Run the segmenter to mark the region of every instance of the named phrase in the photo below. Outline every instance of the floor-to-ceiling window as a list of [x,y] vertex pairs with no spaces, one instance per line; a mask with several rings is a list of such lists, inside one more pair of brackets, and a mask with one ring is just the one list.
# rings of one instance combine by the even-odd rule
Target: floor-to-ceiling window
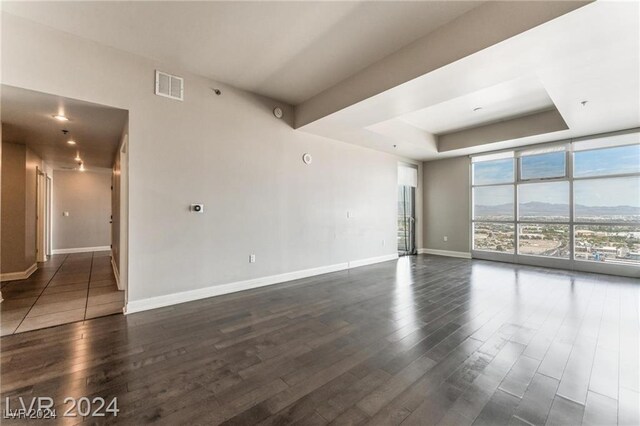
[[472,196],[472,240],[474,257],[615,273],[637,275],[640,265],[640,136],[637,132],[594,139],[546,145],[473,157],[471,162]]

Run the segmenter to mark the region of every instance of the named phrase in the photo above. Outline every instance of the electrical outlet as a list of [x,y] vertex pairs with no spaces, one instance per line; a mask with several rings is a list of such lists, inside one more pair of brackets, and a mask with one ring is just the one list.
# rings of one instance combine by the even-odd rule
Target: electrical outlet
[[255,254],[251,254],[249,257],[249,263],[255,263],[256,261],[256,256]]
[[447,242],[448,240],[448,236],[444,236],[443,239],[443,241]]
[[349,220],[352,216],[352,213],[349,211],[346,212],[346,216]]
[[382,245],[383,247],[386,246],[386,241],[384,238],[382,241]]

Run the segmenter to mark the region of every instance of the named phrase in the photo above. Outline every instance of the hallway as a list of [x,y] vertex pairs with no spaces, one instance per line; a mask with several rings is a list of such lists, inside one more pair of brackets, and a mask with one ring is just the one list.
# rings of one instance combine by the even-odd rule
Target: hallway
[[110,261],[110,252],[100,252],[54,255],[47,262],[38,264],[38,270],[25,280],[2,282],[2,293],[4,300],[0,305],[2,320],[1,336],[14,334],[114,314],[121,313],[124,305],[124,291],[118,290]]

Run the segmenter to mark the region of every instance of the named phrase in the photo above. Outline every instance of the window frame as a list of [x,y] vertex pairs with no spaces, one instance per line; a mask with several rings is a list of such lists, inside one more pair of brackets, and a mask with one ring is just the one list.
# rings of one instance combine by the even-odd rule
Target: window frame
[[[547,182],[567,179],[570,175],[569,159],[567,153],[569,150],[569,145],[561,145],[562,150],[552,151],[544,153],[525,155],[517,155],[520,153],[524,153],[528,150],[525,149],[514,152],[514,158],[516,158],[516,167],[518,175],[516,177],[516,183],[526,183]],[[563,176],[533,178],[526,179],[522,177],[522,159],[531,156],[548,154],[565,151],[564,174]]]
[[[583,139],[593,141],[593,137],[576,140],[564,141],[499,151],[471,156],[469,181],[470,189],[470,245],[472,258],[476,258],[576,270],[640,277],[640,265],[611,262],[600,262],[593,260],[576,258],[576,228],[582,226],[640,226],[640,221],[622,222],[600,222],[576,221],[575,206],[574,181],[599,180],[626,177],[640,177],[640,172],[578,177],[573,176],[575,153],[580,152],[614,148],[625,145],[640,145],[640,133],[636,129],[629,132],[617,132],[611,135],[616,138],[620,133],[624,137],[631,136],[635,142],[616,145],[610,144],[607,135],[597,136],[603,139],[603,146],[596,146],[574,149]],[[519,186],[537,183],[550,183],[553,182],[567,182],[569,187],[569,215],[567,221],[542,221],[519,219]],[[520,225],[532,225],[530,224],[551,225],[563,225],[569,227],[569,258],[520,253]],[[500,186],[513,185],[513,220],[475,220],[474,188]],[[521,162],[522,154],[533,149],[563,149],[565,154],[565,177],[526,179],[521,178]],[[478,185],[473,183],[473,159],[485,156],[495,156],[501,154],[509,155],[513,163],[513,181],[508,183]],[[475,249],[474,225],[477,223],[512,224],[514,229],[513,253]]]

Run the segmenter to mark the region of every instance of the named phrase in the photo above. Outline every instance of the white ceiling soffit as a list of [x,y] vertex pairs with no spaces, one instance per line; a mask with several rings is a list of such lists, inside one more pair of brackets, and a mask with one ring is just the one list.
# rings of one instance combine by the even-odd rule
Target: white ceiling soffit
[[[73,161],[78,151],[87,170],[111,169],[128,116],[128,111],[5,85],[2,85],[1,113],[2,127],[2,142],[22,144],[28,146],[46,162],[54,168],[74,168],[78,165]],[[68,117],[70,121],[62,122],[52,117],[58,114]],[[77,143],[72,146],[66,142],[71,139]],[[62,132],[63,128],[70,131],[66,137]]]
[[[507,148],[548,141],[640,127],[640,2],[594,2],[497,44],[302,126],[300,130],[419,160],[427,160]],[[460,142],[458,149],[438,149],[438,140],[447,138],[451,134],[464,132],[466,142]],[[538,134],[520,134],[515,137],[513,127],[518,123],[537,130]],[[556,110],[559,115],[537,113],[548,110]],[[487,127],[495,123],[507,123],[511,121],[511,125]],[[487,138],[478,133],[474,136],[474,128],[492,137]],[[476,135],[477,144],[469,145]],[[472,111],[477,106],[484,107],[479,111]],[[500,127],[504,133],[495,135]]]
[[464,129],[521,115],[526,115],[538,111],[554,108],[554,104],[540,81],[535,75],[531,75],[502,83],[489,87],[403,115],[396,118],[411,125],[436,135]]
[[36,2],[4,1],[2,8],[6,12],[113,47],[185,69],[193,73],[292,104],[297,104],[317,94],[483,3],[479,1],[405,1],[383,2],[357,1],[206,1],[202,2],[158,1]]

